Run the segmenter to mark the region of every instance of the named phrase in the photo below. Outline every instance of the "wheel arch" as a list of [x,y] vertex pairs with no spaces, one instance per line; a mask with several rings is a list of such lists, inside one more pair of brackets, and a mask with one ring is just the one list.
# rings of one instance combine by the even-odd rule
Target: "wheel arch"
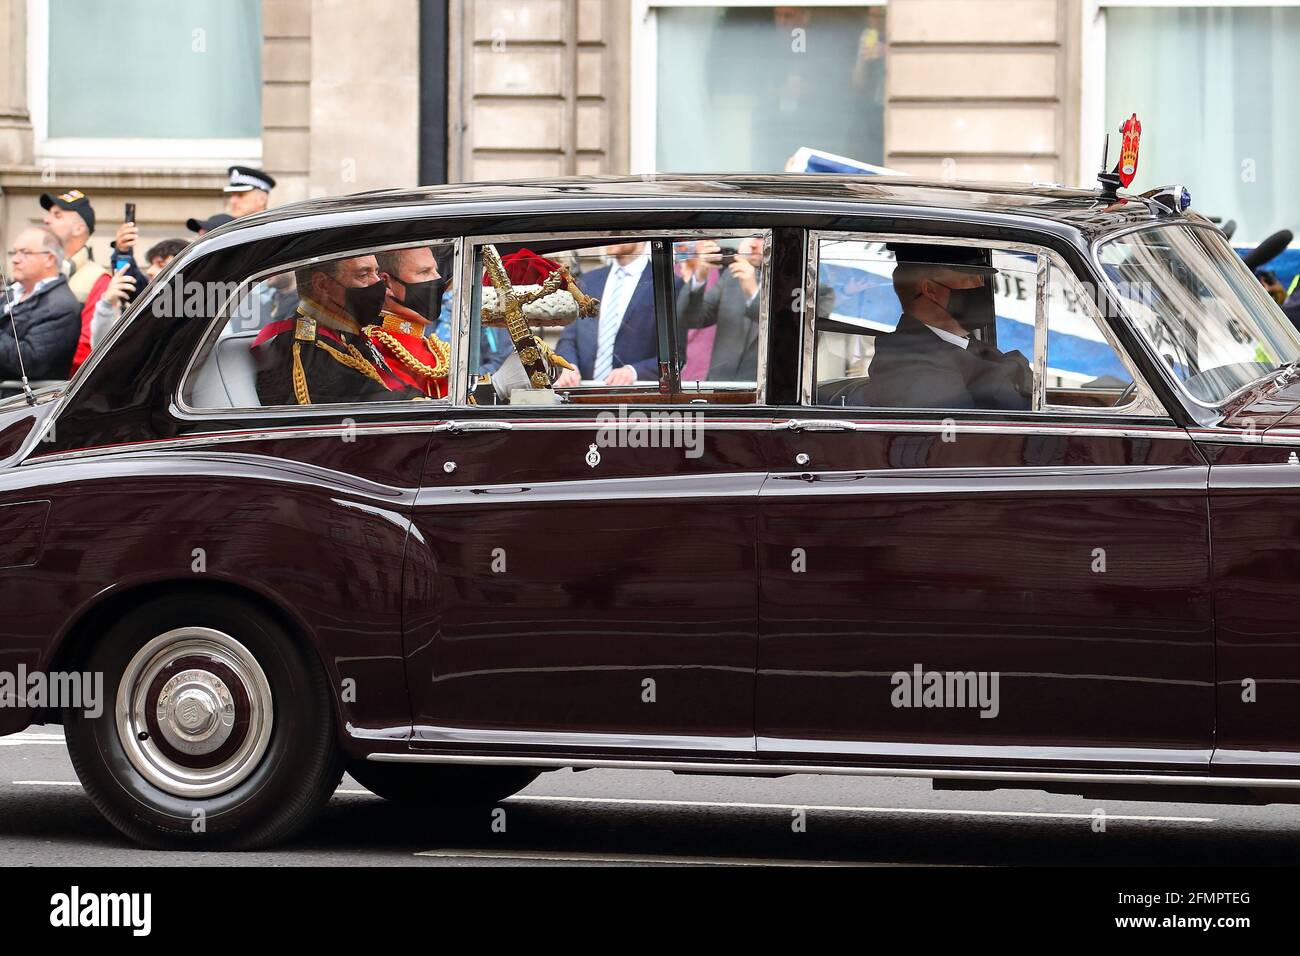
[[[224,579],[198,579],[188,578],[139,582],[103,593],[78,611],[55,644],[47,665],[43,669],[48,672],[76,670],[97,635],[134,608],[161,598],[191,595],[198,601],[205,597],[219,596],[244,602],[264,613],[279,625],[301,649],[323,669],[331,689],[330,697],[336,728],[341,733],[340,706],[333,671],[322,656],[319,644],[306,621],[282,603],[255,589]],[[62,719],[56,711],[46,711],[38,714],[34,722],[57,723]]]

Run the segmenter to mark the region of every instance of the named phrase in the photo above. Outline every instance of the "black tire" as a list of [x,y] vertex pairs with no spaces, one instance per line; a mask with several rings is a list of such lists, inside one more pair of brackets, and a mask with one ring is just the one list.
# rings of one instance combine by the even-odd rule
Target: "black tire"
[[362,761],[349,762],[347,770],[350,775],[374,794],[390,801],[409,806],[474,806],[495,804],[528,786],[542,771],[535,768],[516,766],[420,764]]
[[[65,735],[74,768],[91,801],[118,830],[136,842],[155,848],[214,849],[254,849],[281,842],[305,826],[338,787],[344,762],[337,746],[333,707],[327,679],[317,659],[265,613],[248,604],[223,596],[191,594],[167,597],[143,605],[117,621],[83,655],[78,668],[103,674],[103,713],[92,719],[79,709],[64,710]],[[167,676],[183,682],[203,673],[208,660],[213,671],[238,690],[229,697],[240,701],[256,696],[263,708],[241,724],[222,708],[187,709],[183,720],[206,720],[199,733],[214,726],[228,734],[221,746],[235,748],[241,762],[227,779],[216,777],[197,786],[226,789],[210,794],[178,793],[185,784],[161,776],[139,754],[146,745],[168,756],[171,739],[161,731],[156,709],[153,734],[119,730],[117,704],[125,673],[145,675],[133,683],[145,704],[134,712],[147,713],[165,694]],[[161,668],[151,682],[145,678],[160,655],[211,638],[214,633],[233,638],[254,662],[256,695],[238,696],[245,687],[239,671],[221,670],[220,657],[190,653]],[[179,715],[185,694],[175,689],[168,697]],[[183,759],[215,762],[225,751]],[[123,736],[139,739],[129,754]],[[182,717],[169,725],[174,735]],[[240,706],[232,703],[228,712],[237,714]],[[217,689],[211,699],[224,702]],[[137,699],[127,689],[125,700]]]

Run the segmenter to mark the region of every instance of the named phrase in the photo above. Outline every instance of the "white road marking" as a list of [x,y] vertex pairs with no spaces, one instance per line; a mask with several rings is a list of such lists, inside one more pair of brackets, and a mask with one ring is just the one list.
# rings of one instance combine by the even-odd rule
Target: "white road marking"
[[40,786],[52,786],[81,787],[80,781],[57,781],[35,780],[14,780],[13,785]]
[[66,741],[62,732],[55,732],[27,730],[22,732],[4,737],[0,737],[0,746],[47,745],[65,745]]
[[[1094,815],[1090,812],[1075,813],[1061,812],[926,808],[872,807],[851,806],[690,801],[682,800],[655,800],[632,798],[602,798],[567,796],[517,795],[504,802],[543,802],[714,808],[721,809],[761,809],[821,811],[855,813],[970,816],[1090,820]],[[1177,816],[1131,815],[1106,813],[1105,819],[1109,821],[1215,823],[1217,818]]]
[[597,853],[556,853],[548,851],[527,851],[431,850],[418,852],[414,856],[449,859],[464,858],[468,859],[525,860],[544,862],[607,863],[646,863],[679,865],[826,867],[853,867],[890,864],[876,864],[841,861],[810,861],[778,859],[751,859],[696,857],[669,857],[651,854],[631,854],[614,856]]

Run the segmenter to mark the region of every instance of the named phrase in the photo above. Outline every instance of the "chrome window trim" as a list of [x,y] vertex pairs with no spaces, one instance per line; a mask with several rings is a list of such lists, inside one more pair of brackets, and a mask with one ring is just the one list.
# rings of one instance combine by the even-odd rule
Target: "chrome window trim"
[[[365,246],[346,253],[313,256],[264,270],[242,280],[232,294],[225,299],[192,353],[178,380],[172,399],[177,417],[186,420],[210,420],[235,417],[244,419],[267,411],[278,417],[288,413],[298,416],[322,412],[332,414],[337,411],[381,409],[386,410],[405,410],[413,404],[425,405],[410,399],[402,400],[329,404],[202,408],[189,405],[184,398],[186,385],[195,373],[201,354],[206,359],[220,336],[221,327],[229,320],[230,306],[252,286],[272,276],[321,262],[424,246],[451,245],[457,258],[462,254],[463,237],[449,238],[412,240],[375,246]],[[426,399],[430,404],[450,405],[450,399]],[[453,290],[453,303],[459,298],[459,290]]]
[[[1120,319],[1128,324],[1148,359],[1156,366],[1157,372],[1180,398],[1203,410],[1216,413],[1257,386],[1262,379],[1248,384],[1227,395],[1217,404],[1208,404],[1194,397],[1172,373],[1164,359],[1152,350],[1146,336],[1139,331],[1135,321],[1124,306],[1113,281],[1107,273],[1100,257],[1101,247],[1105,244],[1136,232],[1161,229],[1195,229],[1206,230],[1222,237],[1222,232],[1212,223],[1180,218],[1132,224],[1094,238],[1089,245],[1090,261],[1114,302]],[[1300,346],[1300,331],[1290,328]]]
[[[737,239],[762,236],[764,258],[759,291],[759,351],[755,402],[742,405],[717,405],[726,408],[748,408],[766,405],[767,391],[766,370],[766,352],[770,315],[773,238],[773,225],[754,228],[718,228],[584,230],[464,236],[467,253],[465,260],[469,265],[468,274],[461,273],[467,288],[475,288],[479,249],[484,245],[508,242],[521,243],[558,240],[580,242],[593,239],[592,246],[608,244],[605,240],[623,238],[653,240],[695,238]],[[458,387],[452,398],[454,407],[472,410],[476,413],[489,409],[500,409],[504,406],[477,406],[468,403],[469,370],[463,360],[457,375]],[[457,338],[463,337],[466,357],[472,324],[471,301],[466,301],[459,311],[462,322]],[[606,408],[635,405],[637,394],[658,394],[663,383],[658,383],[653,392],[648,385],[639,393],[626,396],[626,400],[603,404],[583,403],[583,407]],[[655,408],[679,408],[691,406],[688,401],[669,404],[655,402]],[[479,298],[477,292],[470,300]]]
[[[1122,407],[1087,407],[1047,404],[1046,399],[1046,315],[1047,293],[1045,276],[1052,265],[1077,284],[1079,276],[1054,249],[1034,243],[895,232],[867,232],[836,230],[805,230],[808,249],[805,282],[805,309],[799,328],[804,337],[800,374],[802,403],[807,406],[817,408],[852,408],[858,411],[916,413],[943,411],[979,413],[978,409],[922,409],[880,408],[868,406],[822,406],[814,404],[816,343],[816,291],[822,241],[902,242],[1018,252],[1036,256],[1038,278],[1035,307],[1034,385],[1031,412],[1072,415],[1095,418],[1111,415],[1170,418],[1134,361],[1120,343],[1093,301],[1087,312],[1138,386],[1132,399]],[[812,309],[806,308],[809,289],[813,292]]]

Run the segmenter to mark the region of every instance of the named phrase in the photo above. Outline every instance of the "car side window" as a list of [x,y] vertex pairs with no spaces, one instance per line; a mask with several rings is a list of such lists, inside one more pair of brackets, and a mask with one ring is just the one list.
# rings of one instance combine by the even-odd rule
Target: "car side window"
[[769,255],[766,235],[757,231],[749,234],[615,236],[598,239],[546,237],[485,242],[475,246],[474,282],[467,326],[468,398],[475,404],[590,404],[629,401],[660,403],[752,404],[757,401],[765,308],[764,291]]
[[815,400],[818,405],[949,410],[1029,410],[1033,403],[1034,378],[1032,366],[1037,268],[1036,255],[966,246],[824,238],[819,240],[816,307]]
[[184,383],[180,394],[186,405],[197,410],[293,406],[351,405],[361,403],[447,399],[451,372],[450,320],[453,311],[456,243],[446,242],[366,250],[300,264],[240,285],[228,301]]
[[1074,276],[1052,263],[1049,268],[1047,301],[1046,404],[1050,406],[1115,409],[1128,406],[1135,398],[1134,377],[1111,339],[1091,297],[1086,294]]
[[[1123,358],[1073,275],[1061,268],[1047,252],[1024,247],[978,246],[901,238],[895,241],[848,237],[818,237],[813,400],[818,405],[865,408],[1021,412],[1044,409],[1133,408],[1136,385]],[[1036,339],[1045,334],[1046,367],[1035,367]],[[1039,328],[1039,294],[1044,295],[1045,327]]]

